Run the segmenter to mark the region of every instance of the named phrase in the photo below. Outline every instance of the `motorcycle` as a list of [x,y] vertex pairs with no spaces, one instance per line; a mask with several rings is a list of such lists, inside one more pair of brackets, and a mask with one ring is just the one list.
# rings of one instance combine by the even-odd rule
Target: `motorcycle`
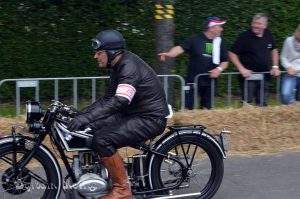
[[[11,135],[0,139],[0,173],[1,181],[0,194],[6,198],[36,198],[53,199],[59,198],[62,189],[67,199],[81,198],[92,199],[106,195],[112,187],[110,176],[97,154],[88,147],[86,141],[93,136],[94,131],[90,129],[72,132],[67,129],[67,124],[76,113],[76,109],[55,100],[44,112],[39,102],[29,101],[26,104],[25,119],[28,127],[13,126]],[[212,198],[219,188],[222,182],[224,169],[223,160],[226,156],[227,146],[227,135],[229,131],[223,129],[219,135],[214,136],[208,133],[203,125],[188,125],[186,126],[168,126],[168,131],[156,138],[130,147],[134,153],[129,153],[123,160],[134,197],[162,199],[167,198],[196,198],[205,199]],[[53,151],[49,149],[49,145],[53,147]]]

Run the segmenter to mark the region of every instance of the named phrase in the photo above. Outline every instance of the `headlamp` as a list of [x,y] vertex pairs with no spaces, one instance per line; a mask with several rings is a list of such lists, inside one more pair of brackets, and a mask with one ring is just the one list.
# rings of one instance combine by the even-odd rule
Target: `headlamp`
[[92,41],[92,44],[91,44],[93,48],[93,49],[97,50],[98,49],[102,46],[102,42],[101,42],[97,39],[93,38],[95,39],[90,40]]
[[40,102],[34,102],[28,101],[26,104],[25,116],[26,122],[27,123],[29,124],[40,120],[42,118],[43,114],[41,107],[39,103]]

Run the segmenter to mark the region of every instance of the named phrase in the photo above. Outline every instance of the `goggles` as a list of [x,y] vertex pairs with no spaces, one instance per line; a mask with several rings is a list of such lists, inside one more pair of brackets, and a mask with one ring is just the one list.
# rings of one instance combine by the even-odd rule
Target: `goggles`
[[98,49],[103,45],[102,42],[97,39],[93,38],[95,39],[90,40],[92,41],[91,47],[92,46],[93,49],[97,50]]

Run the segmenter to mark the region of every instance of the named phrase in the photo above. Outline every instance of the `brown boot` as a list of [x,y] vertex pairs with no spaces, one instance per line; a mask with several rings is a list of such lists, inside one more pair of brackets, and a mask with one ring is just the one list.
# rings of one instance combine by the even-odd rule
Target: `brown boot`
[[98,198],[101,199],[131,199],[132,195],[130,187],[128,182],[128,178],[125,170],[122,158],[117,151],[113,156],[102,158],[104,166],[106,167],[112,179],[113,187],[111,191],[108,195]]

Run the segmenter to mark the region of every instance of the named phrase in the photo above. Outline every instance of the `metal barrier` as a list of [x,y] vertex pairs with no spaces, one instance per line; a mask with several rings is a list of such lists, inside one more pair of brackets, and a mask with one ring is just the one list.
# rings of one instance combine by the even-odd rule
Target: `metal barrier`
[[[15,82],[16,90],[16,115],[18,116],[20,113],[20,89],[28,87],[35,88],[35,100],[39,101],[40,97],[40,81],[54,81],[54,100],[59,100],[59,81],[64,80],[71,80],[73,83],[72,87],[73,97],[73,104],[77,109],[78,99],[78,81],[83,80],[91,80],[91,93],[92,102],[96,101],[96,80],[99,79],[105,80],[110,78],[107,76],[103,76],[101,77],[76,77],[54,78],[37,78],[15,79],[5,79],[0,81],[0,88],[4,83],[9,82]],[[182,111],[185,107],[186,98],[185,93],[191,88],[194,92],[194,108],[198,108],[199,97],[197,87],[198,89],[198,81],[201,76],[206,76],[210,74],[206,73],[202,74],[199,74],[194,78],[194,82],[185,84],[184,78],[178,75],[158,75],[159,78],[161,78],[168,102],[174,106],[174,103],[172,104],[169,96],[169,92],[174,90],[172,86],[171,87],[169,82],[170,78],[172,78],[179,81],[179,89],[175,92],[179,91],[181,93],[177,93],[181,98],[175,100],[180,101],[179,107]],[[230,107],[232,106],[233,94],[232,84],[233,80],[233,76],[236,76],[240,74],[239,72],[230,72],[226,73],[221,73],[222,76],[227,76],[227,106]],[[254,75],[252,78],[245,80],[244,85],[245,90],[245,94],[244,99],[248,99],[247,93],[247,86],[248,80],[257,80],[262,81],[261,88],[260,87],[261,97],[260,102],[262,102],[262,98],[264,94],[263,84],[263,80],[259,74],[267,74],[268,72],[262,73],[253,73]],[[215,79],[211,79],[211,99],[212,107],[216,106],[215,105]],[[276,99],[277,103],[280,103],[280,76],[276,80]],[[282,74],[286,73],[286,71],[282,71]],[[257,74],[259,76],[254,76]]]
[[[91,80],[92,88],[92,102],[96,102],[96,80],[99,79],[109,79],[109,76],[102,76],[100,77],[76,77],[54,78],[33,78],[11,79],[5,79],[0,81],[0,88],[4,83],[9,82],[15,82],[16,86],[16,115],[17,117],[20,113],[20,89],[23,88],[35,88],[35,100],[39,101],[40,97],[39,93],[40,89],[40,81],[54,81],[54,100],[58,100],[59,98],[59,81],[62,80],[72,80],[73,82],[73,104],[75,108],[77,108],[78,100],[78,80]],[[178,75],[158,75],[159,78],[163,78],[163,81],[162,81],[168,102],[169,97],[168,90],[172,89],[169,85],[169,79],[172,78],[179,80],[180,86],[180,108],[184,110],[185,98],[185,79]]]
[[[244,95],[244,99],[248,99],[248,91],[247,93],[248,88],[247,83],[248,85],[248,81],[253,80],[261,81],[260,92],[260,103],[262,103],[263,99],[264,91],[264,74],[269,74],[269,72],[262,72],[260,73],[252,73],[252,76],[244,80],[244,91],[245,89]],[[234,75],[238,75],[241,73],[237,72],[228,72],[226,73],[221,73],[222,76],[226,75],[227,77],[227,106],[231,108],[232,102],[232,76]],[[207,76],[210,74],[208,73],[203,73],[195,76],[194,81],[192,84],[193,85],[194,93],[194,108],[198,108],[199,97],[198,92],[198,81],[200,77]],[[280,88],[281,76],[280,76],[276,78],[276,99],[277,103],[280,103]],[[211,101],[212,107],[214,107],[215,101],[215,79],[211,79]],[[282,74],[286,73],[286,71],[281,71],[281,75]],[[259,104],[262,106],[264,104]]]

